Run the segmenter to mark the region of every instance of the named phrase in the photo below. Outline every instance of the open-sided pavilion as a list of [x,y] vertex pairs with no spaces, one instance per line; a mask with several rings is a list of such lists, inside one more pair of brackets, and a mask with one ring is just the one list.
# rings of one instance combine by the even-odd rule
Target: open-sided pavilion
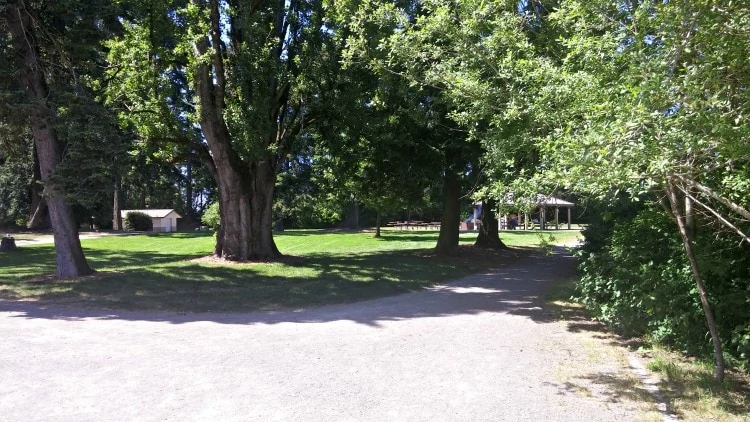
[[[552,196],[538,195],[536,205],[539,215],[538,222],[540,227],[544,229],[548,227],[548,210],[554,210],[554,215],[553,222],[556,229],[560,229],[559,219],[560,209],[567,210],[567,229],[571,230],[572,209],[575,205],[574,203]],[[523,227],[524,229],[528,229],[529,221],[531,221],[529,213],[519,213],[516,215],[524,217],[517,221],[519,227]],[[500,227],[510,228],[508,217],[509,213],[505,213],[504,218],[506,224]],[[507,207],[512,208],[515,204],[511,199],[505,203]]]

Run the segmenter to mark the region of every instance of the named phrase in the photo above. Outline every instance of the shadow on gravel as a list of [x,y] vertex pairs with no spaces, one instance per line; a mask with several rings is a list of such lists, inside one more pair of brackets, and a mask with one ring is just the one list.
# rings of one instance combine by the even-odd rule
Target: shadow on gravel
[[411,293],[360,302],[307,309],[249,313],[243,314],[221,313],[189,313],[80,309],[41,305],[27,302],[0,301],[0,311],[13,312],[15,318],[38,318],[77,321],[83,319],[145,321],[179,324],[207,321],[224,324],[321,323],[346,320],[377,327],[383,322],[423,318],[478,314],[487,312],[512,314],[529,318],[539,323],[556,322],[555,316],[544,309],[544,294],[553,283],[565,280],[575,273],[575,259],[563,248],[556,248],[553,255],[534,255],[495,271],[466,277],[446,285],[431,287]]

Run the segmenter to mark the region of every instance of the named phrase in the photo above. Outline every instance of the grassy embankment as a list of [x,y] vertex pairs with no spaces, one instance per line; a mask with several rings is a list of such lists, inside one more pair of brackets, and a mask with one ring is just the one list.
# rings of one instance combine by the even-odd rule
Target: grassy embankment
[[[210,233],[151,234],[128,236],[115,236],[81,240],[90,265],[98,271],[94,276],[71,280],[54,280],[54,251],[51,244],[22,246],[18,252],[0,255],[0,298],[22,300],[38,300],[83,306],[184,311],[245,311],[303,307],[368,299],[413,290],[521,259],[541,241],[537,231],[503,233],[502,237],[513,250],[500,252],[477,251],[465,246],[455,258],[438,257],[432,252],[438,232],[420,231],[388,231],[378,240],[370,233],[311,231],[286,231],[276,236],[277,245],[286,258],[279,262],[236,264],[193,260],[211,253],[214,241]],[[553,234],[561,241],[574,239],[580,233],[560,231]],[[461,245],[471,245],[476,233],[463,233]]]

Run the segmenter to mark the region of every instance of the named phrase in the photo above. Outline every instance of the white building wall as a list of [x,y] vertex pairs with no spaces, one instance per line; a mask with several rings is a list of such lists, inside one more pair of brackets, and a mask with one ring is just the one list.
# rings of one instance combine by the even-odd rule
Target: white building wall
[[153,219],[153,223],[154,231],[163,232],[172,232],[176,231],[177,223],[176,218],[170,217],[165,217],[167,218]]
[[156,232],[163,232],[167,231],[165,219],[163,218],[153,218],[152,221],[153,227],[153,231]]

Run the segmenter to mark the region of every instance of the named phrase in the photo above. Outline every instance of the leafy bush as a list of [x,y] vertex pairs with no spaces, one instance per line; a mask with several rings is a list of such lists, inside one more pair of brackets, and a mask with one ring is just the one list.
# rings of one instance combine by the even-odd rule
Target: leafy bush
[[0,227],[9,227],[14,225],[20,227],[24,227],[27,222],[30,204],[28,192],[32,185],[31,179],[33,159],[31,156],[25,157],[9,157],[5,156],[0,159]]
[[140,212],[130,212],[126,214],[123,224],[125,228],[132,231],[151,231],[153,228],[153,223],[151,217],[144,213]]
[[214,202],[207,207],[201,219],[202,223],[209,227],[215,231],[219,229],[220,219],[219,202]]
[[[659,208],[634,210],[630,215],[611,216],[591,224],[583,234],[589,242],[581,254],[580,266],[582,277],[577,287],[578,300],[597,318],[627,335],[641,335],[654,342],[670,346],[692,355],[711,357],[712,349],[704,316],[695,284],[675,223]],[[717,236],[712,232],[699,230],[696,234],[695,249],[726,353],[739,366],[750,368],[750,303],[747,299],[750,291],[750,255],[747,246],[738,246],[736,240],[730,236]]]

